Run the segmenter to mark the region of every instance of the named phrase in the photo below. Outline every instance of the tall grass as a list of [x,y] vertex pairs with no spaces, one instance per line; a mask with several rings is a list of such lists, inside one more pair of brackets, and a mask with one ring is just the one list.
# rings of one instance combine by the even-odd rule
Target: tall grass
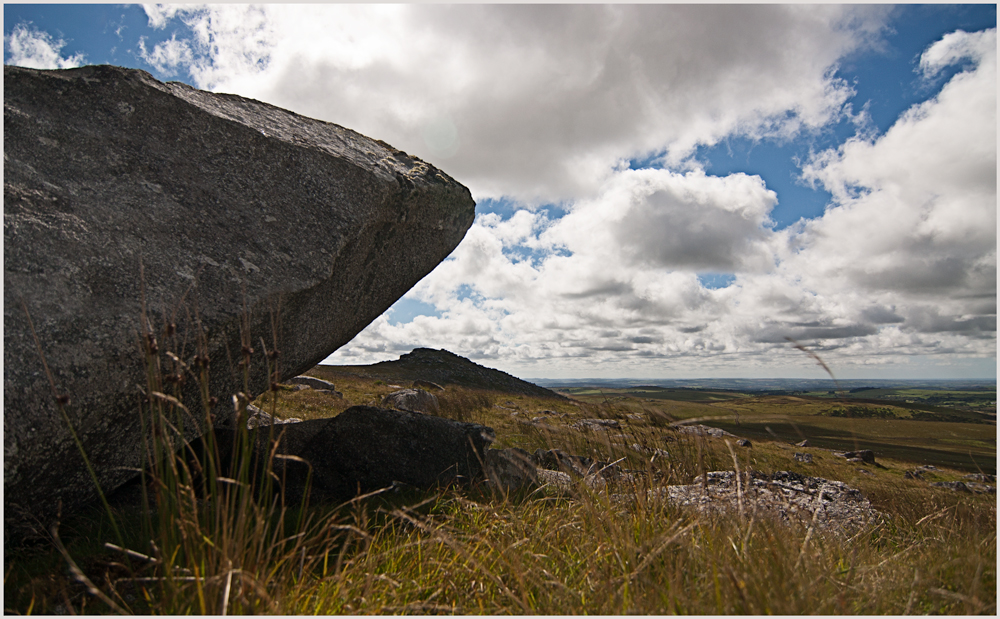
[[[275,481],[275,453],[259,456],[244,422],[247,397],[237,393],[231,402],[212,402],[206,387],[212,365],[200,342],[190,363],[174,350],[169,327],[142,341],[148,383],[141,410],[149,439],[142,510],[100,509],[65,523],[47,556],[37,548],[5,554],[5,611],[14,613],[57,612],[172,614],[450,613],[473,614],[819,614],[996,613],[996,499],[901,483],[889,468],[855,481],[884,516],[856,530],[817,530],[807,522],[781,521],[749,500],[742,512],[702,514],[666,502],[651,488],[688,483],[707,470],[771,470],[798,466],[779,446],[757,445],[750,451],[734,451],[722,441],[670,432],[654,413],[611,401],[597,405],[539,400],[451,387],[439,396],[442,416],[495,426],[501,447],[555,448],[619,465],[633,474],[596,491],[578,479],[570,489],[500,492],[486,486],[372,494],[338,506],[286,505]],[[621,419],[622,430],[577,431],[563,423],[530,423],[537,408],[551,408],[553,417]],[[223,406],[232,406],[236,420],[232,440],[220,440],[210,431],[200,443],[183,439],[192,424],[211,429]],[[855,470],[840,461],[818,458],[815,471],[835,479]],[[244,341],[242,371],[252,362],[274,362],[262,342],[256,351]],[[198,406],[190,407],[180,399],[184,380],[202,385]],[[272,412],[281,411],[280,388],[266,395]],[[358,399],[376,392],[371,385],[357,387]]]

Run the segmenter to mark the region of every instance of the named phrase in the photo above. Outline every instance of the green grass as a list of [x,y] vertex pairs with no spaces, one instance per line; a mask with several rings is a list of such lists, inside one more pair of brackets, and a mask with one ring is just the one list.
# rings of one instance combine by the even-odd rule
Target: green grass
[[[161,465],[151,476],[159,507],[153,518],[122,510],[113,514],[125,547],[158,560],[130,559],[103,544],[115,541],[109,514],[96,508],[66,519],[57,530],[65,553],[51,540],[5,550],[5,612],[13,614],[113,611],[100,595],[125,612],[148,614],[264,613],[647,614],[898,614],[911,613],[996,614],[996,496],[961,494],[928,483],[962,478],[961,455],[969,450],[995,467],[995,427],[972,424],[830,417],[816,414],[832,402],[806,398],[750,398],[669,400],[640,394],[578,394],[575,400],[549,399],[448,386],[439,396],[442,416],[489,425],[497,431],[496,447],[556,448],[637,470],[637,482],[615,484],[604,494],[580,486],[564,494],[541,491],[502,495],[483,485],[374,496],[340,506],[282,507],[238,485],[225,483],[204,499],[192,491],[199,482],[177,463]],[[670,425],[680,419],[698,419],[752,439],[754,446],[735,451],[740,470],[786,470],[845,481],[863,492],[885,516],[858,530],[835,532],[810,531],[808,524],[734,513],[707,517],[649,497],[648,487],[689,483],[703,470],[731,470],[736,464],[725,440],[684,435]],[[255,403],[280,417],[317,418],[333,416],[353,405],[378,403],[385,394],[410,384],[326,370],[320,376],[333,381],[343,398],[303,390],[266,393]],[[877,445],[879,466],[860,467],[815,446],[813,463],[796,462],[791,442],[802,436],[815,445]],[[902,477],[921,458],[921,450],[957,460],[921,481]],[[621,428],[604,431],[578,430],[571,424],[586,418],[617,419]],[[71,558],[90,585],[67,569]],[[669,457],[650,458],[648,449],[668,450]],[[246,471],[229,474],[246,481]]]

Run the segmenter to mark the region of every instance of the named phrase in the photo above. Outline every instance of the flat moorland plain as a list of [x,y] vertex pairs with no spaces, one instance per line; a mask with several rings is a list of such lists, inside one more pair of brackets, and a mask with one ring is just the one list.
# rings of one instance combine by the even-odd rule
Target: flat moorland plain
[[[229,479],[226,500],[194,498],[184,480],[159,485],[160,506],[151,516],[113,509],[114,522],[100,508],[64,521],[52,539],[5,551],[5,609],[6,613],[269,614],[667,614],[996,614],[996,494],[958,492],[932,483],[959,481],[970,471],[995,471],[995,425],[913,420],[908,408],[810,396],[757,396],[739,392],[643,389],[568,392],[547,397],[446,384],[438,395],[441,416],[494,427],[497,448],[556,449],[617,464],[634,475],[598,491],[576,482],[571,489],[503,493],[485,484],[420,491],[389,492],[336,506],[284,507],[244,493]],[[652,489],[693,483],[699,474],[711,470],[789,472],[842,481],[861,491],[878,513],[870,522],[841,530],[820,530],[807,521],[771,517],[751,504],[745,512],[700,513],[664,500]],[[358,368],[317,367],[308,374],[332,381],[341,395],[280,388],[257,399],[254,404],[281,418],[329,418],[354,405],[378,404],[387,393],[412,385],[412,378]],[[752,447],[737,447],[733,438],[688,434],[679,426],[699,422],[751,439]],[[872,445],[878,464],[860,466],[831,452]],[[927,461],[934,465],[917,480],[906,474]],[[106,541],[130,549],[132,556],[106,546]],[[580,422],[590,419],[613,421],[600,427]],[[796,460],[795,453],[810,453],[812,462]]]
[[[842,394],[757,395],[737,392],[704,392],[703,397],[695,389],[604,389],[599,391],[579,388],[564,391],[577,399],[594,404],[608,402],[635,412],[654,416],[661,415],[670,422],[698,421],[749,439],[793,443],[808,440],[811,445],[831,450],[850,451],[869,448],[879,455],[923,465],[943,466],[972,473],[979,472],[996,474],[996,443],[995,400],[991,411],[987,408],[994,393],[973,392],[969,399],[958,399],[955,393],[926,390],[884,390]],[[976,408],[968,407],[971,398]],[[955,402],[947,407],[943,402]]]

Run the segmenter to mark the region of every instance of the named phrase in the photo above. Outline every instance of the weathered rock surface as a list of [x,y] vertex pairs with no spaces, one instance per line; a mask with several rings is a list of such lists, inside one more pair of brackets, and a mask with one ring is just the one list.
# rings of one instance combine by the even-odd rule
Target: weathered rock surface
[[453,483],[469,483],[483,478],[482,461],[495,436],[492,429],[478,424],[458,422],[428,415],[366,406],[354,406],[335,417],[259,429],[251,433],[258,458],[266,457],[278,442],[276,454],[296,456],[309,464],[292,459],[276,459],[274,469],[283,489],[286,502],[296,502],[302,497],[311,468],[310,501],[343,501],[354,497],[359,490],[363,493],[401,484],[427,489]]
[[280,419],[276,418],[257,407],[253,405],[248,405],[246,411],[248,415],[247,420],[247,428],[252,429],[263,426],[288,424],[289,423],[297,423],[302,422],[302,419],[296,418]]
[[738,485],[734,471],[707,472],[703,480],[700,475],[692,485],[671,486],[651,491],[680,506],[688,506],[702,512],[728,511],[735,512],[741,510],[748,515],[755,511],[771,514],[785,520],[797,520],[806,524],[815,523],[818,528],[838,532],[865,525],[879,514],[861,492],[842,482],[807,476],[787,471],[780,471],[770,475],[754,472],[747,478],[745,474]]
[[[241,348],[248,347],[250,396],[314,366],[370,323],[450,253],[474,220],[474,204],[468,189],[428,164],[340,126],[311,119],[257,101],[200,91],[179,83],[161,83],[142,71],[100,65],[57,72],[4,66],[4,522],[26,508],[43,524],[51,520],[60,501],[66,513],[97,495],[56,403],[25,314],[30,316],[58,394],[70,397],[66,411],[105,490],[116,488],[141,464],[138,387],[146,388],[139,342],[149,334],[164,369],[174,373],[167,350],[189,365],[197,353],[210,359],[210,393],[222,403],[215,412],[225,415],[232,393],[244,390]],[[195,381],[189,375],[183,396],[195,419],[202,419]],[[278,349],[280,356],[268,359],[264,353]]]
[[402,410],[431,414],[437,414],[439,411],[439,403],[436,396],[422,389],[403,389],[389,394],[384,397],[381,403],[383,407],[390,407]]

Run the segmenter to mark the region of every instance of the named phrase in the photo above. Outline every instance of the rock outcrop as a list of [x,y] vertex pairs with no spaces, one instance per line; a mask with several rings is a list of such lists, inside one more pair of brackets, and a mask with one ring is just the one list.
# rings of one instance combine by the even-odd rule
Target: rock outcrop
[[[213,410],[223,422],[232,394],[249,389],[251,397],[278,382],[306,371],[357,334],[438,264],[459,243],[474,219],[474,203],[467,189],[431,165],[350,130],[241,97],[200,91],[180,83],[160,83],[143,71],[104,66],[44,71],[4,66],[4,486],[5,522],[27,508],[42,525],[52,520],[60,503],[64,512],[96,498],[95,488],[56,401],[57,395],[105,490],[111,490],[134,474],[141,461],[140,389],[148,390],[142,348],[160,363],[166,390],[181,396],[196,421],[204,419],[193,370],[209,359],[210,395],[222,403]],[[200,432],[197,422],[186,424],[190,437]]]
[[436,350],[424,348],[416,348],[412,352],[402,355],[397,361],[385,361],[366,366],[354,366],[365,368],[368,375],[392,381],[407,380],[417,380],[431,382],[439,386],[454,385],[467,388],[501,391],[510,394],[518,394],[546,398],[566,399],[565,397],[552,391],[517,378],[499,370],[485,367],[446,350]]

